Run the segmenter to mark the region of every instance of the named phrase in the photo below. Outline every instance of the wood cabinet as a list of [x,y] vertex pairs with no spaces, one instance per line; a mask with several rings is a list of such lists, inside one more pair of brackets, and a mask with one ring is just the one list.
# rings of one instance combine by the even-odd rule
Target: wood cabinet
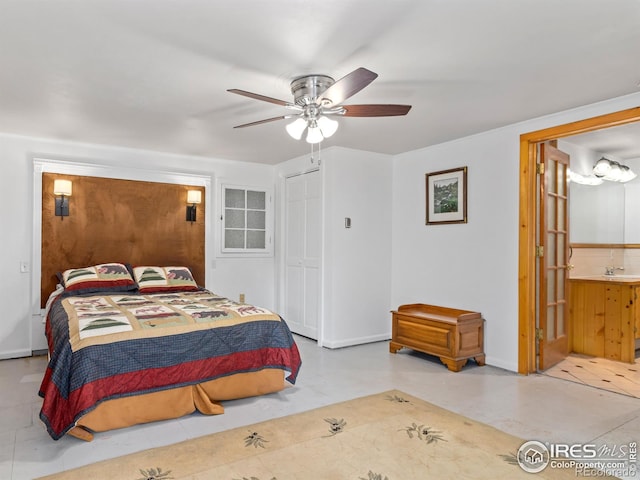
[[624,362],[635,363],[635,340],[640,330],[640,309],[637,305],[640,281],[621,278],[617,280],[615,276],[609,279],[575,278],[570,280],[569,307],[569,322],[570,350],[574,352]]
[[424,304],[409,304],[400,306],[397,311],[392,311],[392,338],[390,344],[390,352],[395,353],[400,349],[405,347],[425,353],[437,356],[451,371],[458,372],[467,362],[468,358],[473,358],[479,366],[485,364],[485,355],[483,349],[483,332],[484,320],[479,312],[468,311]]

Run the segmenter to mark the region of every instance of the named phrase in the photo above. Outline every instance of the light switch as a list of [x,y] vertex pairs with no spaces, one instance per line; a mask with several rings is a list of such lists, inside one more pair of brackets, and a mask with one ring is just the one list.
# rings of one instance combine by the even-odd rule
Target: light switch
[[345,228],[351,228],[351,218],[349,217],[345,217]]

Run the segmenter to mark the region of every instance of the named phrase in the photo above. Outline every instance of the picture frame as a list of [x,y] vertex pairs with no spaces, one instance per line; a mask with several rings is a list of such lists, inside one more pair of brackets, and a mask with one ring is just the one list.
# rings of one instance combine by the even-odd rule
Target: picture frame
[[467,166],[457,168],[429,173],[425,174],[426,190],[426,225],[446,224],[467,223]]

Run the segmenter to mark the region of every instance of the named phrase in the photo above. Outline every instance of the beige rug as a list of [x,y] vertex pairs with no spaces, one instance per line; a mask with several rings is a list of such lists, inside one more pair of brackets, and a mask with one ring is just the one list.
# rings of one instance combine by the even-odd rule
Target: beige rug
[[399,391],[394,390],[264,422],[137,453],[45,477],[51,480],[101,479],[150,480],[196,479],[203,480],[293,480],[345,479],[360,480],[465,479],[553,479],[576,478],[574,469],[561,470],[548,467],[536,475],[528,474],[518,465],[517,452],[524,441],[489,426],[466,418]]

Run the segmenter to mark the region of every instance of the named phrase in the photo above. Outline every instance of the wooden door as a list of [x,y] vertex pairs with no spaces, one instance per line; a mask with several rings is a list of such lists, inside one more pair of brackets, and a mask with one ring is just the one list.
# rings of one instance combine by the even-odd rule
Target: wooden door
[[284,292],[284,317],[292,332],[317,340],[320,305],[320,285],[321,229],[321,186],[319,170],[287,178],[285,185],[286,206],[285,211],[285,253]]
[[539,229],[538,270],[539,283],[538,294],[538,323],[536,331],[538,354],[538,370],[545,370],[562,360],[568,355],[569,344],[568,339],[568,271],[569,249],[568,226],[568,176],[569,156],[547,143],[541,143],[540,148],[540,168]]

